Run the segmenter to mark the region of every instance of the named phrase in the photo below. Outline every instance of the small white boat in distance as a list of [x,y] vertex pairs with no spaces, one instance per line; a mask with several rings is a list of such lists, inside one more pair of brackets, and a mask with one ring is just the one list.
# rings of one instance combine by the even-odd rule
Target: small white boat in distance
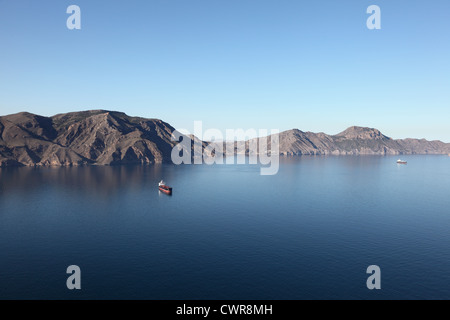
[[398,161],[397,159],[397,164],[407,164],[407,161],[406,161],[399,159]]

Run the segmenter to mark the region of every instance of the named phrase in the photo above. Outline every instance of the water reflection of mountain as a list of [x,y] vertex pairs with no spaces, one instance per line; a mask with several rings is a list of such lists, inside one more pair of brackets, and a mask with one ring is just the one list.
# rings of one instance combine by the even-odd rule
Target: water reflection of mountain
[[145,188],[150,188],[157,185],[158,181],[163,178],[170,181],[173,174],[173,170],[166,170],[163,177],[161,177],[162,166],[172,166],[163,164],[156,164],[152,166],[98,166],[76,167],[36,168],[20,167],[4,168],[0,170],[0,196],[20,190],[20,192],[25,194],[29,192],[47,188],[61,188],[73,192],[77,192],[101,196],[112,196],[121,190],[126,189],[131,190]]

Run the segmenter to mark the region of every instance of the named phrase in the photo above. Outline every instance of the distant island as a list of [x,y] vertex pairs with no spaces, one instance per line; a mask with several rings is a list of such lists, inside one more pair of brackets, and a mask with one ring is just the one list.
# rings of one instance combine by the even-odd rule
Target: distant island
[[[56,115],[52,117],[46,117],[24,112],[0,117],[0,167],[15,166],[68,166],[91,165],[148,164],[167,162],[171,162],[171,152],[176,143],[170,138],[175,129],[163,120],[131,117],[121,112],[101,110],[93,110]],[[450,144],[439,141],[428,141],[424,139],[409,139],[395,140],[384,135],[377,129],[358,127],[352,127],[336,135],[329,135],[322,133],[303,132],[297,129],[289,130],[279,134],[280,155],[387,155],[422,154],[450,154]],[[248,142],[236,142],[234,144],[244,143],[248,146]],[[203,146],[208,144],[204,141]]]

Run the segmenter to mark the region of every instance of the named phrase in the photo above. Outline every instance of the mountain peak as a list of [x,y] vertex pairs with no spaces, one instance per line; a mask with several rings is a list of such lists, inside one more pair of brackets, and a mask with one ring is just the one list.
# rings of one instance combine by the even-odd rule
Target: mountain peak
[[122,112],[102,110],[87,110],[89,111],[74,112],[56,115],[52,117],[44,117],[27,113],[21,113],[0,117],[0,167],[13,165],[28,166],[66,166],[91,164],[104,165],[137,163],[141,164],[158,163],[170,161],[173,146],[172,135],[174,128],[160,120],[135,117],[130,117]]
[[364,139],[362,140],[371,139],[376,139],[374,140],[383,139],[390,139],[390,138],[382,134],[378,129],[365,127],[353,126],[348,128],[342,132],[336,135],[338,137],[343,137],[347,139]]

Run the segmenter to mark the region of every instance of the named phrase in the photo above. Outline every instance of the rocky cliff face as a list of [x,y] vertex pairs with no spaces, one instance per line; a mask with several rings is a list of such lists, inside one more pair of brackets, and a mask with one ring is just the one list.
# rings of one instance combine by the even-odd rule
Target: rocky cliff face
[[[61,166],[139,164],[149,164],[165,162],[171,162],[172,149],[178,143],[171,140],[174,128],[161,120],[130,117],[123,113],[101,110],[95,110],[57,115],[52,117],[44,117],[28,113],[21,113],[0,117],[0,166]],[[329,135],[322,133],[303,132],[297,129],[286,131],[279,134],[280,147],[279,152],[284,155],[355,155],[370,154],[383,155],[414,154],[450,154],[450,145],[442,142],[413,139],[395,140],[383,135],[380,131],[370,128],[352,127],[336,135]],[[249,145],[253,142],[258,143],[258,139],[233,143],[236,153],[241,145],[245,153],[249,153]],[[192,140],[196,137],[185,137],[191,141],[191,154],[194,155]],[[204,149],[207,142],[201,142]]]
[[[390,155],[413,154],[450,154],[450,145],[439,141],[429,141],[422,139],[414,139],[394,140],[382,134],[379,130],[370,128],[358,127],[351,127],[346,130],[336,135],[328,135],[324,133],[319,133],[305,132],[295,129],[279,133],[279,153],[283,155]],[[249,153],[249,142],[246,142],[246,153]],[[249,141],[251,142],[259,143],[259,139],[254,139]],[[242,143],[237,143],[237,145],[242,145]]]
[[133,163],[148,164],[170,161],[172,148],[176,143],[171,140],[171,135],[175,128],[160,120],[130,117],[122,113],[99,110],[57,115],[53,117],[44,117],[28,113],[22,113],[0,117],[0,166],[24,165],[29,166],[60,166],[96,164],[101,165],[129,164]]

